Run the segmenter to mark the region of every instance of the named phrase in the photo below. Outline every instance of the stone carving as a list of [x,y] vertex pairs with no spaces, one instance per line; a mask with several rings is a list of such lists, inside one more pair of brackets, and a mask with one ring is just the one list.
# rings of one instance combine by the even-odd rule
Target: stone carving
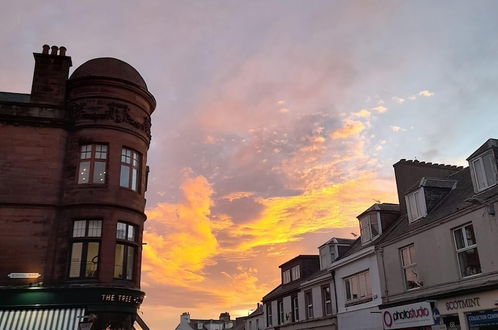
[[129,114],[130,110],[127,105],[119,103],[108,103],[107,107],[101,106],[87,106],[86,103],[75,103],[70,107],[71,109],[72,121],[85,120],[92,120],[96,121],[101,120],[111,120],[118,124],[125,123],[130,125],[133,127],[142,131],[150,138],[151,136],[151,121],[149,116],[143,116],[143,121],[139,122],[133,119]]

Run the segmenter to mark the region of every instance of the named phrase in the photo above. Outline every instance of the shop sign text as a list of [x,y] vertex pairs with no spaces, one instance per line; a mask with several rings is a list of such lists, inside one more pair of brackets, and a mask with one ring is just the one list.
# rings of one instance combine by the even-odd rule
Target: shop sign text
[[480,307],[479,297],[472,297],[474,298],[458,299],[446,302],[445,305],[446,309],[449,311],[463,309],[476,307]]

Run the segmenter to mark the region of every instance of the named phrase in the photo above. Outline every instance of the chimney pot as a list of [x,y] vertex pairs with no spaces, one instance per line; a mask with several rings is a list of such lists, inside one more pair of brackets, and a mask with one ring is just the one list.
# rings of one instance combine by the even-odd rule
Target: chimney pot
[[65,56],[66,54],[66,49],[67,51],[66,47],[62,46],[59,48],[59,55],[61,56]]
[[48,54],[49,52],[50,46],[46,44],[42,46],[42,54]]
[[56,46],[52,46],[51,49],[51,53],[49,54],[53,55],[57,55],[58,49],[58,47]]

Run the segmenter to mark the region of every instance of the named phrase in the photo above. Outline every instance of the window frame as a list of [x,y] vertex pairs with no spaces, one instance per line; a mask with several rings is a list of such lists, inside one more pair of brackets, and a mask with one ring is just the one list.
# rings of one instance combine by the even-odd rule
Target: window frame
[[[100,259],[102,246],[101,242],[102,234],[102,228],[103,220],[98,218],[87,218],[83,219],[73,219],[72,222],[70,237],[70,246],[68,259],[67,276],[68,280],[91,280],[98,279],[100,270]],[[91,243],[98,244],[97,251],[97,255],[96,268],[93,272],[93,276],[86,276],[87,270],[89,247]],[[81,249],[79,257],[78,276],[71,276],[73,269],[73,254],[76,244],[81,244]],[[99,222],[100,224],[98,236],[89,236],[90,222]],[[85,222],[85,227],[83,236],[75,236],[76,222]],[[91,262],[94,263],[93,261],[94,257]]]
[[291,300],[292,318],[292,322],[298,322],[299,320],[299,303],[298,296],[297,294],[291,296]]
[[[380,217],[380,213],[378,211],[374,211],[368,213],[359,218],[360,226],[360,230],[361,244],[365,244],[378,238],[382,233],[382,229]],[[378,233],[374,237],[372,234],[372,216],[375,217],[375,221],[377,225]]]
[[[345,294],[346,300],[346,304],[353,304],[366,301],[370,301],[372,298],[372,293],[371,280],[369,272],[369,269],[353,274],[343,278],[344,282]],[[365,279],[364,285],[365,291],[365,295],[361,297],[361,291],[362,287],[360,281],[362,274]],[[356,279],[356,285],[358,290],[360,294],[357,298],[353,297],[353,290],[355,287],[354,279]],[[349,292],[347,291],[349,287]]]
[[[474,230],[472,222],[470,222],[457,227],[456,227],[451,230],[455,247],[456,256],[459,269],[459,274],[461,278],[466,278],[472,276],[478,275],[482,273],[482,269],[479,255],[478,250],[478,246],[476,234]],[[464,269],[462,269],[462,265],[460,261],[460,254],[466,253],[466,252],[474,249],[479,262],[479,266],[478,271],[471,274],[466,275]],[[465,228],[471,227],[475,243],[470,245],[467,243],[469,239],[465,233]],[[460,229],[462,232],[462,236],[464,245],[462,248],[458,248],[458,244],[456,234]]]
[[272,325],[272,303],[270,300],[270,302],[266,304],[266,317],[267,327],[271,327]]
[[[134,191],[138,193],[142,193],[141,184],[142,163],[143,159],[142,154],[135,149],[124,146],[123,145],[121,149],[120,160],[120,166],[119,187],[127,189]],[[124,167],[128,169],[127,185],[123,185],[122,180]],[[133,170],[136,170],[136,187],[133,187]],[[129,151],[131,155],[122,154]],[[126,158],[130,158],[130,162],[126,162]],[[134,164],[136,159],[138,164],[136,167]],[[134,157],[137,156],[137,159]],[[125,161],[122,159],[125,158]]]
[[291,273],[290,269],[287,269],[282,272],[282,283],[285,284],[290,283],[291,281]]
[[297,265],[291,268],[291,280],[293,281],[301,278],[300,271],[300,265]]
[[[124,221],[119,220],[116,224],[116,232],[115,239],[116,237],[114,260],[114,267],[113,278],[119,280],[132,281],[136,280],[137,272],[136,273],[138,254],[138,226],[134,224]],[[125,231],[124,238],[119,237],[119,231],[118,229],[120,224],[124,224],[126,229]],[[118,259],[118,247],[122,246],[121,265],[120,263],[121,268],[117,263]],[[131,250],[132,259],[131,275],[128,271],[128,267],[130,252],[130,248]],[[134,234],[133,239],[129,239],[129,229],[133,227]],[[119,272],[119,268],[121,271],[121,276],[116,276],[116,273]]]
[[[405,287],[406,291],[415,290],[421,288],[423,285],[419,278],[419,274],[417,268],[416,257],[416,253],[414,243],[399,248],[399,252],[401,268],[403,275]],[[417,276],[417,282],[414,282],[417,286],[409,288],[409,282],[407,276],[407,271],[411,270],[414,269],[414,272]],[[403,251],[408,251],[409,264],[405,264],[405,261],[403,255]],[[411,250],[415,253],[412,255]]]
[[[323,316],[329,316],[333,314],[332,307],[331,286],[328,284],[321,286],[322,309]],[[331,307],[330,308],[330,312],[328,312],[327,306]],[[328,290],[328,300],[326,296],[327,292],[327,288]]]
[[421,187],[405,195],[405,199],[406,207],[409,223],[419,220],[427,215],[427,208],[425,196],[425,192],[423,187]]
[[306,290],[305,292],[304,290],[305,312],[305,319],[308,320],[312,319],[314,318],[313,307],[313,297],[312,290]]
[[[76,184],[81,185],[97,185],[101,186],[106,184],[108,180],[108,171],[109,149],[109,145],[105,143],[93,143],[89,144],[79,144],[78,161],[78,169],[76,177]],[[95,169],[96,163],[104,163],[104,182],[95,182]],[[88,182],[80,182],[80,178],[82,174],[82,163],[86,163],[84,162],[89,162],[88,169]],[[90,158],[82,158],[83,153],[87,154],[88,152],[86,149],[84,152],[83,147],[90,147]],[[105,158],[97,158],[97,153],[105,154]],[[105,151],[97,151],[97,147],[105,147]]]
[[284,310],[283,301],[284,300],[280,299],[278,300],[277,301],[277,311],[278,321],[277,319],[278,325],[283,325],[285,320],[284,315]]
[[[494,186],[498,183],[497,176],[496,158],[494,153],[492,149],[491,149],[468,161],[471,169],[471,173],[474,186],[474,191],[477,193],[481,192],[489,188]],[[487,173],[485,163],[485,158],[490,156],[492,161],[490,162],[491,168],[492,173]],[[480,185],[480,178],[485,180],[485,185],[483,186]],[[489,177],[494,178],[494,182],[488,182]],[[480,161],[480,166],[475,165]]]

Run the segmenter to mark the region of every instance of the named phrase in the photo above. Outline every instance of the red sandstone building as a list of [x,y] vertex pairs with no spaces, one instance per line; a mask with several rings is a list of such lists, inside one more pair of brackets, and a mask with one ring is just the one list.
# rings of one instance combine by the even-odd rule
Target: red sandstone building
[[136,327],[147,328],[136,312],[145,296],[140,289],[140,276],[143,226],[146,219],[144,212],[148,169],[146,160],[150,140],[151,116],[156,104],[140,74],[125,62],[112,58],[97,58],[82,64],[68,78],[71,61],[64,48],[44,45],[42,53],[34,53],[35,65],[31,94],[24,94],[0,92],[0,224],[0,329],[78,329],[80,323],[93,323],[92,329],[132,329]]

